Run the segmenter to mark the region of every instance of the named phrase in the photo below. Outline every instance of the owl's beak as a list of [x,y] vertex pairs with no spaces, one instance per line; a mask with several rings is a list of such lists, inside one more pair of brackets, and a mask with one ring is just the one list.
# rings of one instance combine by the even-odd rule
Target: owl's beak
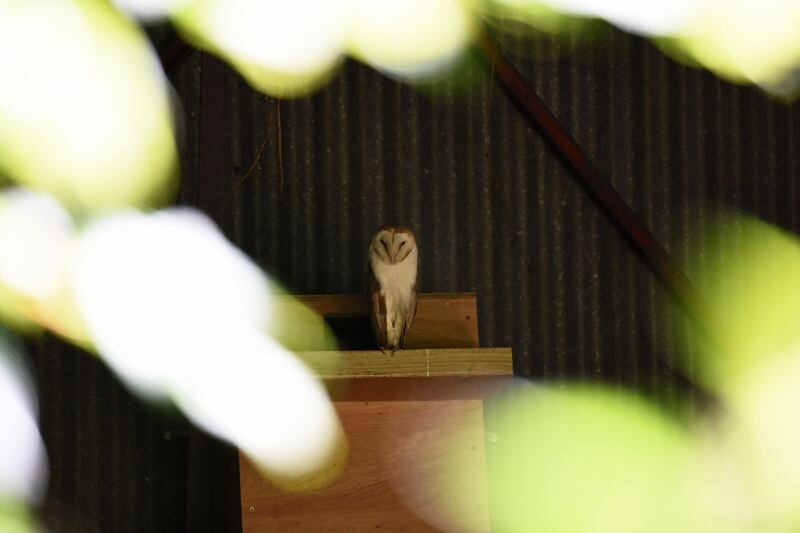
[[[399,249],[389,256],[392,262],[392,263],[396,263],[398,252],[399,254]],[[391,229],[390,232],[391,238],[390,242],[392,243],[392,247],[394,247],[394,244],[395,230]]]

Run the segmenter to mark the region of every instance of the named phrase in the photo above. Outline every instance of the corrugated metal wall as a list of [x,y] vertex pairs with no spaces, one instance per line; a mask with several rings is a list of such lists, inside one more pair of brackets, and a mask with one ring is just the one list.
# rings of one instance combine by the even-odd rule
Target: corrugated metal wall
[[[483,344],[513,346],[518,373],[536,376],[600,376],[666,394],[675,387],[672,361],[689,347],[676,341],[667,313],[672,303],[570,173],[488,76],[479,76],[468,90],[453,82],[434,92],[416,90],[392,81],[353,62],[325,89],[311,98],[279,103],[254,92],[234,74],[228,81],[228,137],[224,229],[230,238],[297,293],[333,293],[361,291],[368,235],[381,223],[405,223],[416,229],[421,245],[421,291],[477,291]],[[519,67],[621,193],[675,256],[682,257],[694,241],[694,232],[717,206],[742,208],[799,231],[796,214],[798,165],[792,150],[798,143],[792,126],[800,116],[800,107],[773,103],[755,89],[730,86],[705,72],[680,66],[643,41],[620,33],[607,31],[583,42],[577,37],[563,42],[550,38],[512,43],[530,59],[514,58]]]
[[[574,377],[598,378],[635,386],[667,402],[684,386],[674,370],[677,358],[691,350],[670,327],[671,301],[573,177],[487,76],[476,75],[471,85],[447,84],[435,91],[415,90],[350,61],[325,89],[306,99],[278,102],[252,91],[237,75],[230,72],[225,85],[226,144],[222,225],[226,234],[274,276],[298,294],[361,292],[368,238],[378,224],[394,222],[412,225],[421,244],[421,291],[477,291],[482,345],[512,345],[518,374],[549,378]],[[741,208],[798,233],[798,123],[800,108],[772,102],[757,90],[723,83],[707,73],[677,65],[640,39],[607,30],[602,38],[543,39],[516,42],[513,60],[627,200],[675,256],[681,257],[697,241],[695,224],[704,224],[718,206]],[[37,355],[42,403],[42,423],[52,464],[51,502],[62,502],[99,531],[178,531],[183,511],[185,440],[168,438],[183,423],[152,413],[122,390],[96,361],[48,341]],[[184,104],[187,122],[182,203],[196,204],[201,63],[194,52],[173,80]]]

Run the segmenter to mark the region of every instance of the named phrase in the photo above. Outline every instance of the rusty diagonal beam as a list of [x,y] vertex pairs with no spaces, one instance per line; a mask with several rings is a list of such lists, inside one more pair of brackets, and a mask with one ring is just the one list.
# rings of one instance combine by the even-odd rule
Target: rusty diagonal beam
[[723,345],[718,336],[722,333],[721,324],[707,306],[704,300],[658,240],[618,193],[611,184],[594,165],[587,154],[564,127],[522,75],[498,49],[487,33],[479,30],[476,34],[476,43],[485,60],[496,76],[506,93],[524,110],[527,117],[544,137],[551,142],[560,156],[571,166],[597,203],[676,301],[692,319],[715,349]]

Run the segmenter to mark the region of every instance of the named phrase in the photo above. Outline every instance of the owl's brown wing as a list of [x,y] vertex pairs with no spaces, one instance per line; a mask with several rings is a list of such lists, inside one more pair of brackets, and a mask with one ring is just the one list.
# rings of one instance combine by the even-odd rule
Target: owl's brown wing
[[380,285],[373,272],[371,267],[368,263],[367,272],[367,294],[369,307],[368,311],[373,334],[378,347],[382,350],[387,347],[386,314],[386,305],[385,298],[381,291]]
[[400,344],[400,348],[404,348],[406,344],[406,340],[408,333],[411,328],[413,320],[414,319],[417,307],[417,293],[418,281],[416,281],[412,289],[412,296],[413,300],[409,307],[409,313],[406,321],[404,325],[403,332]]

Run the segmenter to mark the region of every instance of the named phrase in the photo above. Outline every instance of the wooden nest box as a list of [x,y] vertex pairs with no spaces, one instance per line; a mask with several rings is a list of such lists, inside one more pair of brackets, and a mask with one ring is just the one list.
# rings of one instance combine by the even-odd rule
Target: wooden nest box
[[[373,349],[364,296],[308,296],[299,299],[322,316],[337,339],[341,351],[315,351],[330,339],[312,339],[299,354],[326,382],[348,439],[348,454],[338,475],[330,484],[313,492],[285,492],[263,479],[240,453],[240,480],[242,524],[245,533],[276,531],[439,531],[433,524],[420,518],[420,506],[435,505],[440,492],[435,483],[426,481],[447,462],[478,482],[463,488],[470,498],[463,518],[474,531],[489,531],[489,498],[486,492],[486,462],[483,400],[512,376],[511,348],[479,348],[476,294],[421,294],[406,349],[392,355]],[[465,430],[456,450],[443,451],[435,445],[450,436],[455,429],[447,422],[456,420]]]

